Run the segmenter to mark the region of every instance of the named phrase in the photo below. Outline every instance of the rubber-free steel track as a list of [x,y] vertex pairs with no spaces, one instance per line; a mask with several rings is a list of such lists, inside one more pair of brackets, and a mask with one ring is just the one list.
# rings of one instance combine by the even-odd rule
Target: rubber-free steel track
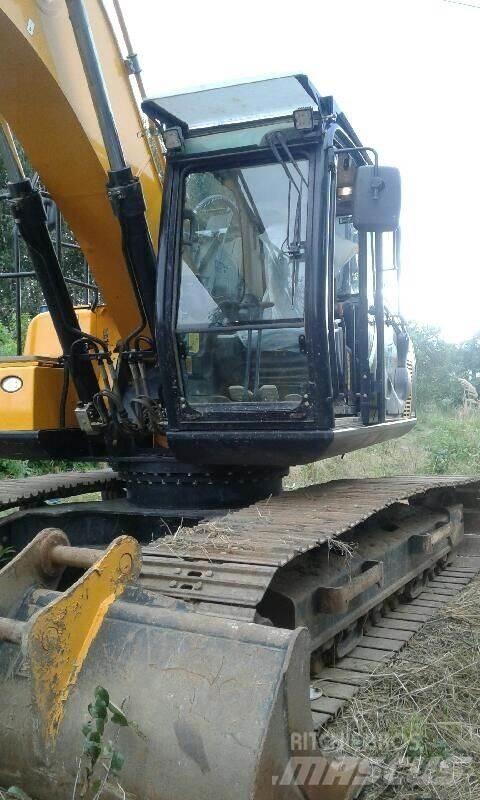
[[143,548],[143,577],[153,579],[158,590],[177,598],[254,607],[260,600],[278,569],[299,555],[352,530],[375,514],[400,502],[435,500],[439,506],[439,495],[467,487],[474,494],[480,494],[479,479],[461,477],[443,478],[394,477],[392,478],[341,480],[290,491],[219,518],[159,539],[151,545]]
[[116,473],[108,469],[84,472],[74,472],[51,474],[20,479],[9,479],[0,481],[0,511],[21,506],[37,504],[45,500],[63,497],[72,497],[80,494],[110,489],[115,487],[118,482]]
[[382,665],[388,663],[429,620],[456,595],[467,586],[480,570],[480,549],[479,556],[457,556],[454,561],[429,582],[424,591],[415,599],[410,602],[399,603],[393,610],[386,610],[383,616],[373,625],[368,628],[357,646],[346,657],[339,660],[334,666],[324,668],[311,685],[311,705],[314,724],[317,729],[324,728],[360,690]]

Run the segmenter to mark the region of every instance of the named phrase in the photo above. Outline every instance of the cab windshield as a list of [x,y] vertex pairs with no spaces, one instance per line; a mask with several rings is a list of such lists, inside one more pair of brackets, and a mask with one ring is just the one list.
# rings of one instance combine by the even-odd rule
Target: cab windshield
[[304,340],[305,261],[308,182],[308,160],[296,160],[293,174],[280,162],[239,168],[190,172],[185,179],[180,262],[180,282],[177,330],[184,394],[190,404],[245,402],[299,403],[306,389],[307,369]]

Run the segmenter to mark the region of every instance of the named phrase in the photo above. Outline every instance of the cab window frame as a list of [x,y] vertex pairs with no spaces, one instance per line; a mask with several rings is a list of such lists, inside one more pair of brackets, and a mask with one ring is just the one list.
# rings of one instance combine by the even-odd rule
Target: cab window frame
[[[252,167],[278,163],[269,147],[262,147],[254,151],[248,150],[243,153],[224,153],[204,154],[181,158],[176,166],[175,180],[180,188],[175,216],[175,238],[170,323],[170,335],[176,367],[177,386],[172,387],[177,397],[176,409],[177,423],[181,427],[190,427],[197,422],[203,427],[220,422],[230,427],[242,427],[242,417],[250,427],[257,419],[259,427],[271,423],[274,428],[280,423],[289,424],[293,413],[302,422],[312,422],[312,407],[309,403],[303,410],[303,414],[299,416],[299,407],[283,401],[273,402],[246,402],[208,403],[202,404],[202,410],[188,402],[185,391],[177,329],[181,282],[183,225],[186,190],[186,178],[191,172],[212,171],[231,168]],[[307,311],[311,268],[311,237],[314,194],[314,182],[318,153],[321,149],[318,142],[307,143],[288,143],[295,159],[305,159],[308,164],[308,189],[305,228],[306,232],[305,253],[305,300],[303,324],[306,333],[309,315]],[[255,322],[255,329],[267,330],[273,325],[271,320]],[[310,383],[312,369],[311,358],[307,356],[308,379]],[[286,327],[292,320],[277,321]],[[221,332],[222,328],[211,328],[212,332]],[[265,418],[266,413],[268,417],[267,424]]]

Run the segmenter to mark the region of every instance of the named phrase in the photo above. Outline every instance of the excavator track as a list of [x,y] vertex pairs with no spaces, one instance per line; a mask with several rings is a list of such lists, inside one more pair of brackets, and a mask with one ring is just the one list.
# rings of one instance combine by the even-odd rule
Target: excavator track
[[[119,601],[114,602],[94,638],[87,612],[95,615],[95,605],[89,609],[81,569],[106,559],[105,544],[71,540],[70,531],[44,530],[0,572],[0,681],[7,682],[7,706],[0,727],[5,747],[0,776],[8,784],[21,766],[25,787],[43,800],[51,796],[52,784],[47,767],[49,748],[54,747],[58,763],[67,765],[59,778],[66,792],[75,778],[69,759],[86,702],[98,684],[114,686],[119,698],[132,692],[132,674],[142,676],[131,707],[141,724],[146,740],[133,743],[125,773],[126,786],[139,796],[148,796],[148,787],[163,781],[166,797],[191,796],[203,798],[277,797],[274,780],[299,759],[323,758],[321,749],[316,753],[295,750],[298,733],[310,743],[339,712],[378,667],[391,658],[438,609],[469,582],[480,567],[480,558],[468,548],[469,530],[478,531],[480,482],[473,478],[406,478],[344,480],[290,491],[235,512],[179,530],[142,546],[142,561]],[[41,710],[50,706],[34,683],[65,649],[35,650],[35,624],[56,609],[85,614],[85,639],[77,643],[85,664],[73,673],[57,665],[68,689],[56,698],[61,736],[41,735],[50,717]],[[60,492],[74,496],[89,487],[123,489],[115,474],[104,471],[76,476],[57,476],[41,484],[6,488],[2,496],[36,502]],[[58,516],[63,506],[41,508],[42,525],[77,514],[86,528],[91,506],[111,507],[112,525],[119,505],[129,501],[121,497],[114,502],[71,504],[67,515]],[[352,791],[322,782],[311,795],[294,782],[285,789],[285,798],[320,797],[325,800],[351,800]],[[62,586],[50,569],[50,562],[80,566],[80,575],[74,571]],[[47,754],[25,770],[20,752]],[[23,737],[20,749],[9,719],[18,718]],[[147,743],[153,742],[161,758],[151,760]],[[102,571],[94,568],[84,575],[89,582]],[[56,557],[45,555],[47,540]],[[118,573],[123,561],[112,555]],[[32,698],[39,706],[32,721]],[[61,624],[54,635],[64,636]]]
[[104,491],[115,488],[118,482],[116,473],[108,469],[94,471],[58,473],[18,479],[7,479],[0,482],[0,511],[4,511],[12,508],[37,505],[48,499],[66,498],[97,491]]
[[[142,548],[143,559],[142,582],[146,587],[173,597],[198,604],[210,604],[221,613],[225,610],[253,621],[256,609],[276,573],[298,557],[322,546],[332,547],[333,541],[359,529],[365,523],[380,514],[407,503],[436,509],[446,505],[450,495],[462,490],[472,496],[480,495],[480,483],[472,477],[441,477],[435,476],[340,480],[290,491],[191,527],[180,527],[176,532],[160,538]],[[18,507],[35,507],[50,499],[74,497],[87,492],[121,490],[122,482],[113,470],[105,469],[80,473],[73,472],[0,481],[0,511]]]
[[[292,490],[237,511],[179,530],[142,547],[143,564],[140,578],[141,588],[182,602],[192,611],[248,622],[270,623],[279,628],[307,627],[312,634],[312,650],[318,650],[320,663],[352,655],[366,627],[377,622],[379,608],[396,595],[421,590],[424,583],[445,566],[447,556],[457,548],[463,529],[463,507],[475,509],[480,490],[479,481],[468,477],[394,477],[390,478],[344,480]],[[114,471],[103,470],[1,482],[0,487],[3,508],[21,505],[33,506],[50,497],[77,495],[86,491],[121,489],[123,484]],[[317,575],[315,585],[305,589],[304,571]],[[400,535],[397,548],[387,553],[387,544]],[[314,611],[305,608],[317,604],[320,591],[324,607]],[[387,565],[394,560],[403,565],[396,571]],[[412,556],[412,543],[421,549]],[[289,603],[295,613],[284,611]],[[394,634],[395,642],[406,637]],[[135,528],[123,531],[135,535]],[[285,609],[276,616],[276,607]],[[336,557],[337,568],[331,567]]]
[[458,556],[446,567],[435,574],[418,597],[409,602],[403,602],[398,598],[392,598],[385,604],[375,622],[366,628],[363,636],[354,650],[329,667],[325,667],[311,683],[311,709],[315,728],[320,732],[333,720],[379,669],[386,664],[402,650],[414,635],[477,576],[480,570],[480,540],[475,555]]
[[278,570],[302,554],[329,543],[355,529],[379,513],[404,502],[444,505],[448,494],[464,486],[477,490],[478,481],[472,478],[410,477],[340,480],[290,491],[192,528],[181,529],[175,534],[161,538],[151,545],[143,548],[143,576],[155,582],[156,588],[166,594],[182,599],[221,604],[254,610]]

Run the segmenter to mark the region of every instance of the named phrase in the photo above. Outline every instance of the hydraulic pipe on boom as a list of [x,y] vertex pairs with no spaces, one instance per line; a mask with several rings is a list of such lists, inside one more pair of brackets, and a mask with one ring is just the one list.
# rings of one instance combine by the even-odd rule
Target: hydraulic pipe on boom
[[110,201],[121,226],[123,251],[136,293],[139,306],[143,313],[143,318],[139,327],[127,339],[127,346],[135,334],[141,333],[147,322],[153,337],[155,326],[155,284],[156,260],[145,215],[146,209],[140,182],[133,174],[125,159],[91,29],[83,0],[66,0],[68,10],[79,52],[87,79],[110,166],[107,188]]
[[[119,0],[113,0],[113,4],[125,44],[127,49],[127,58],[130,74],[134,75],[140,95],[143,101],[146,97],[146,93],[141,73],[141,68],[139,62],[137,53],[134,50],[130,36]],[[154,130],[154,126],[150,120],[150,130]]]
[[[113,4],[122,36],[127,51],[125,62],[129,75],[133,76],[137,85],[138,91],[142,101],[146,99],[146,91],[142,76],[142,70],[137,52],[135,51],[125,19],[121,5],[119,0],[113,0]],[[165,166],[163,155],[159,143],[159,133],[152,119],[148,119],[148,128],[152,155],[160,175],[163,174]]]

